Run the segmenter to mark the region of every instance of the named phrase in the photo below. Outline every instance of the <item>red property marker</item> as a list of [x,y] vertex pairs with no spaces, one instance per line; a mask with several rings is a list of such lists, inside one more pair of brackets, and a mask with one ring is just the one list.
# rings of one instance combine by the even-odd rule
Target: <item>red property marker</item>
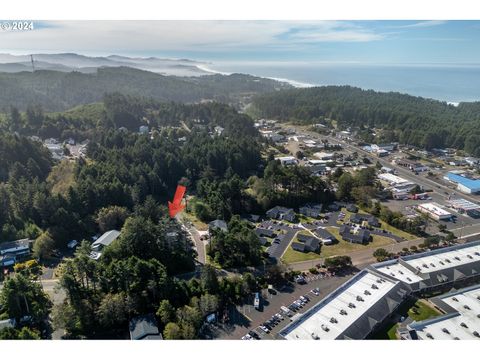
[[181,185],[178,185],[174,196],[173,202],[168,201],[169,213],[172,219],[173,218],[181,211],[185,208],[185,205],[181,203],[181,202],[186,191],[186,187]]

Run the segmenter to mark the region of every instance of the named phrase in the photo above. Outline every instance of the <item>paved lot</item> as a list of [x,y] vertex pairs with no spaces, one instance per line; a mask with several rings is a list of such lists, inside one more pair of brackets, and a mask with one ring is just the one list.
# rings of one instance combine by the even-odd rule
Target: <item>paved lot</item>
[[[304,285],[287,286],[281,289],[277,289],[277,294],[275,295],[264,293],[264,305],[262,311],[256,311],[252,305],[240,306],[232,310],[230,315],[231,323],[227,325],[217,328],[216,338],[221,339],[240,339],[252,329],[257,329],[259,325],[269,319],[275,314],[280,312],[280,307],[289,305],[303,295],[307,294],[311,301],[299,312],[305,312],[316,303],[350,278],[354,274],[349,274],[344,276],[334,276],[326,278],[316,278],[313,276],[308,279],[308,283]],[[288,324],[290,318],[286,318],[273,328],[272,333],[268,335],[264,333],[261,329],[256,330],[259,335],[266,339],[273,339],[274,334],[279,331]],[[315,288],[320,288],[320,296],[315,296],[309,292]]]
[[268,252],[271,257],[278,259],[280,259],[287,248],[291,242],[295,235],[300,229],[297,224],[288,224],[276,221],[271,220],[267,220],[260,223],[258,227],[261,228],[273,230],[277,233],[277,237],[280,241],[280,243],[274,243],[272,239],[272,245],[269,247]]

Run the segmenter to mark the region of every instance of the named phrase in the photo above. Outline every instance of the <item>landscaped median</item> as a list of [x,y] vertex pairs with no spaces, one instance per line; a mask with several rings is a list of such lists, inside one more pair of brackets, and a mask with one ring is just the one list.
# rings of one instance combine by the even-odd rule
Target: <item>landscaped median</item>
[[[293,250],[290,244],[282,258],[285,263],[289,264],[297,262],[307,261],[325,258],[338,255],[350,255],[355,252],[369,248],[373,248],[390,245],[395,243],[395,241],[388,237],[375,234],[372,234],[372,241],[365,245],[352,243],[343,240],[339,234],[339,229],[336,227],[326,227],[327,230],[336,237],[337,241],[335,244],[329,245],[322,245],[320,249],[320,253],[309,252],[305,253]],[[293,241],[297,241],[295,236]]]

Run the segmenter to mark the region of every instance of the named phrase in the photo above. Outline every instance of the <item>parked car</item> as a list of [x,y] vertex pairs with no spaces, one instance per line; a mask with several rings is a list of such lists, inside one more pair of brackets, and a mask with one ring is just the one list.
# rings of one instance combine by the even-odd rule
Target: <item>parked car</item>
[[316,296],[319,296],[320,293],[318,288],[314,289],[312,289],[311,292],[313,294]]
[[250,330],[248,334],[249,335],[253,338],[256,339],[260,339],[260,337],[255,331],[251,330]]
[[266,326],[262,325],[260,325],[260,329],[266,333],[268,334],[270,331]]

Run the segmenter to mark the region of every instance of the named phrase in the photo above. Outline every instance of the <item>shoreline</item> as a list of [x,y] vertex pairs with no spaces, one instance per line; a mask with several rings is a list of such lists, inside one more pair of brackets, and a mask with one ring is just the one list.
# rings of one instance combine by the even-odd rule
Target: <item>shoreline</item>
[[[248,73],[238,73],[240,74],[254,76],[260,78],[268,79],[277,81],[287,83],[291,85],[296,88],[307,88],[321,86],[323,85],[318,84],[314,84],[296,81],[294,80],[283,78],[271,77],[261,76],[253,74]],[[225,72],[214,70],[206,66],[202,65],[196,65],[196,67],[202,71],[207,72],[213,74],[218,74],[228,76],[238,72]]]
[[[198,69],[202,71],[208,73],[201,76],[207,76],[210,74],[217,74],[227,76],[237,73],[238,74],[248,75],[260,78],[266,79],[273,80],[289,84],[295,88],[306,88],[326,86],[332,85],[333,86],[340,86],[342,85],[326,84],[315,84],[298,81],[285,78],[262,76],[251,73],[241,72],[227,72],[215,70],[211,68],[206,65],[195,65]],[[435,98],[422,95],[415,95],[410,93],[402,92],[395,90],[382,90],[365,88],[360,86],[354,86],[360,88],[364,90],[373,90],[377,92],[399,92],[403,94],[411,96],[424,98],[446,103],[455,107],[458,107],[460,103],[468,103],[479,102],[480,99],[476,100],[457,100],[453,101],[442,99]]]

